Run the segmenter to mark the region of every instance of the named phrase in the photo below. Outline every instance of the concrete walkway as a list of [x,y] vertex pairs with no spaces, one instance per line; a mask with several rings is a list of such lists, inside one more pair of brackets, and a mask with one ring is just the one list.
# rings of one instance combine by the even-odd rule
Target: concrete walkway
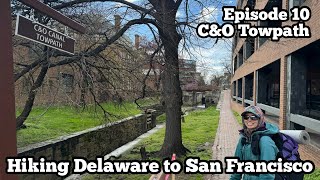
[[[219,160],[224,163],[224,157],[229,156],[233,156],[238,140],[239,136],[239,132],[237,131],[242,128],[241,127],[238,123],[233,114],[230,107],[230,90],[224,90],[221,94],[220,99],[218,105],[219,110],[220,108],[220,118],[217,132],[213,147],[212,148],[213,152],[213,156],[212,156],[214,160]],[[212,180],[221,179],[229,179],[229,175],[225,174],[214,174],[210,176],[208,176],[208,179]],[[222,166],[225,167],[225,165]]]

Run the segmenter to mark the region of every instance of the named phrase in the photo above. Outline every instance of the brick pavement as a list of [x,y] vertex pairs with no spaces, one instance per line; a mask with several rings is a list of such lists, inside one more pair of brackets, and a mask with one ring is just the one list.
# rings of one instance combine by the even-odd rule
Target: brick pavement
[[[232,112],[230,104],[231,101],[230,90],[224,90],[221,94],[219,102],[217,108],[221,109],[220,110],[220,117],[219,124],[215,139],[214,144],[212,148],[213,152],[212,159],[219,160],[224,163],[224,157],[229,156],[233,156],[239,136],[238,130],[242,127],[239,125]],[[306,160],[307,159],[311,160],[315,163],[316,167],[320,167],[320,158],[318,155],[320,152],[320,150],[316,148],[312,149],[311,146],[305,145],[300,145],[299,151],[301,154],[302,159]],[[214,174],[210,175],[207,175],[205,179],[212,180],[225,180],[229,179],[229,175],[225,174]],[[225,167],[225,165],[222,166]]]
[[[220,97],[220,101],[218,105],[218,108],[220,108],[220,118],[217,132],[213,147],[212,148],[213,152],[213,156],[212,156],[214,160],[219,160],[224,163],[224,157],[229,156],[233,156],[239,136],[239,132],[237,131],[242,128],[241,127],[238,123],[234,116],[230,107],[230,90],[224,90],[221,95]],[[225,174],[215,174],[207,176],[207,179],[214,180],[216,180],[229,179],[229,175]],[[225,165],[222,166],[225,167]]]

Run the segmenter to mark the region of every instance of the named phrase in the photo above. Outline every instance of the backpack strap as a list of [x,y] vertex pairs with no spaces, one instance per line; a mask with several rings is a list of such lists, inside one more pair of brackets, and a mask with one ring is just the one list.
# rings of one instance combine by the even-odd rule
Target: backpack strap
[[252,153],[257,156],[260,156],[260,146],[259,144],[261,136],[260,134],[255,134],[257,135],[253,135],[251,145]]
[[[257,156],[260,154],[260,149],[259,145],[260,137],[262,137],[258,134],[257,134],[253,136],[251,142],[251,148],[253,154]],[[241,143],[243,147],[246,144],[250,144],[250,142],[247,141],[247,138],[243,137],[241,140]]]
[[[275,143],[277,147],[281,146],[282,148],[282,144],[280,140],[276,138],[277,134],[268,135],[258,134],[257,134],[252,137],[251,149],[252,147],[252,153],[257,156],[260,155],[260,147],[259,143],[262,136],[269,136]],[[280,153],[280,150],[279,151]]]

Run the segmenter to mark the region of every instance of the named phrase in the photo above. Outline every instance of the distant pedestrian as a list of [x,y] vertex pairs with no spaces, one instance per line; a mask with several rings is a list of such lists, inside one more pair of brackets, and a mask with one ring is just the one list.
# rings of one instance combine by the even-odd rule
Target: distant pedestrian
[[206,99],[204,95],[201,100],[202,104],[202,106],[203,104],[206,109]]
[[206,100],[206,98],[204,97],[202,97],[201,101],[203,106],[204,104],[205,106]]
[[[240,132],[240,136],[235,152],[235,157],[237,157],[241,160],[246,160],[251,161],[262,160],[266,161],[275,160],[278,152],[279,151],[275,143],[269,135],[275,134],[279,132],[278,127],[272,124],[265,122],[264,115],[262,111],[259,107],[255,106],[248,106],[241,115],[242,117],[243,128]],[[232,174],[230,178],[231,180],[235,180],[239,179],[248,180],[262,179],[269,180],[275,179],[275,174]]]

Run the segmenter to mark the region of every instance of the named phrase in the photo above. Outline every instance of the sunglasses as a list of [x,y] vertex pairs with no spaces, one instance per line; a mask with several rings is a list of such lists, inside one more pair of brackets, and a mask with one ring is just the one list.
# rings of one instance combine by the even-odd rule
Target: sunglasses
[[254,115],[250,116],[243,116],[244,121],[245,120],[249,120],[249,118],[252,120],[259,120],[260,118]]

